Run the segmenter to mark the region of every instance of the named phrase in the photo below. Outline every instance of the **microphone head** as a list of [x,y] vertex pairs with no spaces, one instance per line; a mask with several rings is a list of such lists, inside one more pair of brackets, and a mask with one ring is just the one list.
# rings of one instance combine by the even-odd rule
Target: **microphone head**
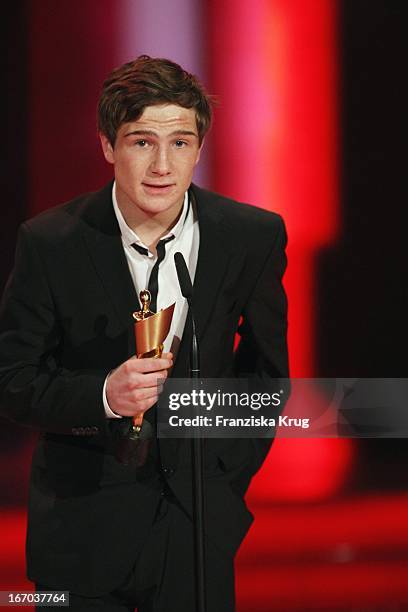
[[184,258],[181,252],[175,252],[174,259],[178,278],[182,295],[190,302],[192,298],[193,294],[193,288],[189,272]]

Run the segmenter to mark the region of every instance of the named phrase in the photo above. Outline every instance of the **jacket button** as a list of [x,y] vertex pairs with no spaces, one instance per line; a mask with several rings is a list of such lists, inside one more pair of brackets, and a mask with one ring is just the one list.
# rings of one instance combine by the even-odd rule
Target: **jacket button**
[[162,470],[165,476],[166,475],[168,477],[172,476],[175,472],[176,471],[172,468],[168,467],[163,467]]

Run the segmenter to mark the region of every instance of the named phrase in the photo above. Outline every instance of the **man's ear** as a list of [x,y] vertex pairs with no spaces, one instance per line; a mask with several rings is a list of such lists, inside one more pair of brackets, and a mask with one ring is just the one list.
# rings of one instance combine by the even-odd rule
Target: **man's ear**
[[197,153],[196,162],[195,160],[195,165],[197,165],[200,159],[201,154],[204,144],[204,139],[203,139]]
[[103,152],[105,158],[107,162],[113,164],[115,160],[114,159],[113,148],[109,140],[104,133],[99,133],[99,135]]

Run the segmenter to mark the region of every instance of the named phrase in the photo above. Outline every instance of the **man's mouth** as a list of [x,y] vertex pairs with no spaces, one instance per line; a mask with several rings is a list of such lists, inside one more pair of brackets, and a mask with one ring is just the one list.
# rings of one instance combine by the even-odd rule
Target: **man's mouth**
[[158,184],[148,183],[144,182],[143,185],[149,188],[153,188],[162,189],[167,188],[173,186],[173,184]]
[[143,182],[143,186],[146,192],[151,195],[164,195],[170,193],[172,189],[174,186],[174,184],[158,184]]

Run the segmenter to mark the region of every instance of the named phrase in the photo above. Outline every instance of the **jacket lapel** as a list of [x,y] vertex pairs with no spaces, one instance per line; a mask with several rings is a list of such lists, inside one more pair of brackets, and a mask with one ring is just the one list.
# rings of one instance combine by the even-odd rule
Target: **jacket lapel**
[[[202,338],[211,319],[211,314],[228,268],[232,253],[237,252],[237,247],[233,234],[227,225],[220,207],[216,205],[217,196],[199,188],[193,184],[190,190],[190,196],[197,212],[200,234],[197,266],[193,286],[193,307],[196,323],[198,339]],[[187,319],[183,335],[172,376],[177,377],[188,377],[189,350],[191,339],[191,322]]]
[[193,303],[198,335],[199,339],[203,336],[224,277],[226,273],[230,254],[230,248],[228,232],[224,225],[223,216],[219,209],[213,206],[206,192],[193,186],[191,193],[194,199],[198,216],[200,235],[199,251],[194,286]]
[[140,308],[138,297],[129,270],[122,244],[120,231],[112,204],[112,182],[101,191],[91,195],[85,204],[85,210],[82,216],[83,224],[83,235],[90,257],[121,324],[129,330],[129,346],[130,354],[134,353],[133,319],[131,314]]

